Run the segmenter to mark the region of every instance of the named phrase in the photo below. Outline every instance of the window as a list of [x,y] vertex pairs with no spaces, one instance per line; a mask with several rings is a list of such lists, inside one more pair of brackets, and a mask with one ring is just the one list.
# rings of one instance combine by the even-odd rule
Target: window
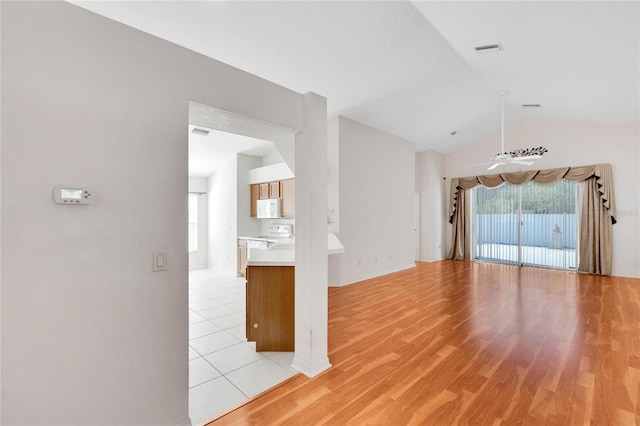
[[188,249],[189,253],[198,252],[198,194],[189,194],[188,201]]

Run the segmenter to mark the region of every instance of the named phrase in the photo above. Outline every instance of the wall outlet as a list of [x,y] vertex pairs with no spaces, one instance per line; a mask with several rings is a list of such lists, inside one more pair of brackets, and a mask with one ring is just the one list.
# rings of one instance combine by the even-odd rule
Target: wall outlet
[[167,261],[167,252],[165,251],[163,252],[153,252],[153,272],[164,271],[166,271]]

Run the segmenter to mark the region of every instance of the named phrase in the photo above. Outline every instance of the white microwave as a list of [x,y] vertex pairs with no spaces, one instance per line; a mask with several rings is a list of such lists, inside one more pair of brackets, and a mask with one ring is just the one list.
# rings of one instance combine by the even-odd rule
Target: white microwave
[[271,199],[267,199],[257,200],[257,218],[281,218],[281,200],[278,198],[273,198]]

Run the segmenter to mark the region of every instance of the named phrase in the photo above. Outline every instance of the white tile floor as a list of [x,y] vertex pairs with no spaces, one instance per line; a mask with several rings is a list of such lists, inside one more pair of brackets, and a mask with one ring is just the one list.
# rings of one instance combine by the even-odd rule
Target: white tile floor
[[189,414],[193,425],[200,424],[234,407],[297,373],[290,365],[293,359],[293,352],[255,352],[255,344],[246,341],[245,330],[245,280],[228,273],[207,269],[189,271]]

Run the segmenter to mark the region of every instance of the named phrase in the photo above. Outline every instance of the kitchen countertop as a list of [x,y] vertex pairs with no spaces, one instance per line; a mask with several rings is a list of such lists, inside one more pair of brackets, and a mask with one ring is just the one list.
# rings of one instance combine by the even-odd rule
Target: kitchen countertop
[[256,250],[252,251],[252,257],[247,260],[247,265],[252,266],[295,266],[295,249],[291,248],[277,248],[277,244],[265,250]]
[[[287,239],[283,239],[267,249],[263,250],[252,250],[251,257],[247,262],[248,265],[259,266],[295,266],[295,237]],[[328,237],[328,255],[344,253],[344,247],[335,234],[329,232]]]
[[246,235],[238,236],[238,239],[243,240],[253,240],[258,241],[273,242],[277,242],[281,240],[282,238],[275,237],[266,235],[262,235],[258,234],[254,236],[252,235]]

